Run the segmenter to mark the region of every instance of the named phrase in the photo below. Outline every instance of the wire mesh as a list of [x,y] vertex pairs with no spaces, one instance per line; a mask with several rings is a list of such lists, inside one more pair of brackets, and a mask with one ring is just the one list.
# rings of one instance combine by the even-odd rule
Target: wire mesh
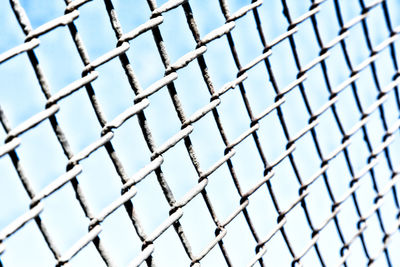
[[[220,1],[170,0],[158,4],[154,1],[66,0],[59,12],[49,12],[56,1],[45,3],[12,0],[2,9],[4,19],[14,16],[1,31],[15,33],[19,23],[19,34],[1,45],[0,70],[2,74],[0,120],[4,130],[0,136],[5,141],[0,147],[1,179],[0,266],[34,265],[109,266],[200,266],[250,266],[254,265],[355,266],[365,265],[396,266],[400,264],[398,253],[400,218],[397,186],[400,162],[399,118],[400,110],[398,57],[397,52],[400,18],[400,5],[394,0],[363,1],[333,0]],[[98,22],[100,18],[109,20],[105,26]]]

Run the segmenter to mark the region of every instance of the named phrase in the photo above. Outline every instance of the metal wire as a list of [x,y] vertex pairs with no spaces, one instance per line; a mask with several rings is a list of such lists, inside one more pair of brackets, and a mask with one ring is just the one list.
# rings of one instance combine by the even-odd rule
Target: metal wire
[[[164,266],[153,257],[153,251],[170,249],[157,244],[157,240],[168,228],[173,228],[192,266],[198,266],[214,251],[221,253],[227,266],[236,265],[231,256],[242,252],[229,250],[227,238],[232,231],[229,226],[243,217],[255,243],[253,255],[242,255],[249,260],[248,265],[267,265],[272,255],[268,253],[273,239],[280,235],[284,241],[278,249],[287,252],[293,266],[304,263],[306,258],[315,251],[313,266],[339,265],[352,266],[348,260],[357,244],[361,244],[363,252],[356,257],[364,257],[367,264],[372,266],[383,254],[388,267],[400,264],[389,241],[397,238],[400,225],[400,208],[398,199],[399,161],[392,153],[399,151],[400,101],[398,85],[400,80],[396,51],[396,44],[400,30],[393,27],[389,0],[359,1],[360,13],[349,20],[345,19],[340,0],[312,0],[306,12],[294,18],[292,4],[289,0],[274,1],[281,6],[288,28],[272,41],[264,28],[266,22],[259,10],[271,3],[254,0],[231,13],[229,0],[219,0],[220,11],[226,20],[224,24],[205,35],[201,34],[195,19],[196,13],[188,0],[170,0],[158,7],[156,0],[146,0],[152,15],[146,22],[128,32],[124,32],[112,0],[104,0],[104,7],[117,40],[115,48],[92,61],[79,32],[80,8],[89,4],[90,0],[65,0],[65,14],[34,29],[23,7],[18,0],[10,0],[10,6],[25,36],[25,42],[0,54],[0,64],[7,67],[14,57],[28,57],[46,101],[44,109],[13,128],[6,118],[7,110],[0,109],[0,120],[6,134],[0,149],[0,161],[11,161],[20,181],[30,200],[29,209],[0,231],[0,255],[7,255],[7,240],[29,223],[34,222],[52,254],[57,266],[65,265],[92,243],[106,266],[115,266],[113,258],[101,236],[103,222],[118,209],[124,209],[142,245],[141,251],[132,251],[130,266],[137,266],[143,263],[149,266]],[[33,131],[44,121],[48,121],[67,159],[66,171],[37,193],[19,158],[18,148],[25,145],[20,135]],[[46,75],[39,64],[35,49],[39,47],[43,35],[60,27],[67,27],[83,65],[81,77],[52,95]],[[87,219],[88,232],[67,251],[62,252],[40,214],[46,207],[44,200],[68,184],[72,185],[76,197]],[[81,162],[90,157],[99,149],[105,149],[121,181],[121,196],[96,214],[81,185],[79,176],[86,171]],[[85,90],[101,127],[98,140],[76,153],[70,148],[69,138],[58,122],[57,113],[63,108],[61,102],[81,90]],[[119,60],[132,92],[133,105],[111,120],[107,120],[93,83],[101,74],[96,69],[112,60]],[[134,174],[128,174],[113,145],[116,129],[136,118],[151,156],[144,167]],[[150,177],[154,173],[169,206],[168,217],[152,232],[146,232],[135,208],[135,194],[142,194],[137,185]],[[164,69],[164,76],[144,90],[127,53],[133,41],[146,33],[151,33]],[[182,128],[161,145],[157,146],[145,112],[152,104],[151,97],[167,91]],[[163,39],[164,15],[174,9],[182,9],[196,46],[172,64]],[[171,188],[168,175],[163,170],[164,159],[176,144],[184,144],[197,176],[188,178],[199,182],[178,200]],[[197,196],[201,196],[215,225],[215,229],[207,229],[216,235],[198,254],[193,252],[193,241],[189,237],[181,220],[187,207]],[[209,103],[189,116],[180,98],[176,83],[180,71],[196,60],[209,95]],[[193,130],[207,116],[211,115],[220,135],[213,137],[224,143],[220,158],[205,170],[193,143]],[[225,49],[229,50],[236,66],[235,79],[217,89],[207,64],[207,46],[225,38]],[[220,217],[208,189],[210,175],[227,166],[240,203],[233,202],[234,197],[224,200],[236,209],[227,217]],[[249,127],[233,140],[221,116],[231,115],[222,113],[220,107],[230,93],[240,94],[248,117]],[[249,189],[243,187],[243,179],[237,171],[236,150],[250,139],[252,148],[257,154],[264,169]],[[255,21],[245,27],[254,27],[260,40],[250,40],[261,45],[258,56],[246,63],[235,43],[241,36],[235,34],[235,27],[246,18]],[[245,82],[253,70],[266,71],[270,84],[259,84],[259,91],[271,85],[274,93],[258,115],[248,95],[250,85]],[[262,194],[272,201],[275,212],[258,209],[257,213],[267,213],[274,226],[268,235],[261,235],[248,208],[256,194],[263,186],[268,190]],[[260,130],[270,117],[278,119],[286,143],[278,157],[271,159],[271,150]],[[292,56],[296,77],[287,85],[281,84],[276,76],[279,71],[272,58],[280,47],[286,48],[285,53]],[[304,50],[295,37],[306,23],[310,23],[309,33],[313,34],[318,45],[318,55],[308,62],[303,62]],[[356,41],[366,45],[369,55],[357,65],[346,42],[354,27],[361,27],[364,40]],[[291,215],[295,209],[301,209],[308,224],[308,229],[296,228],[296,233],[311,232],[307,243],[300,248],[293,243],[298,237],[286,229],[289,222],[296,221]],[[287,119],[287,111],[293,108],[285,102],[295,91],[297,103],[304,104],[308,122],[294,132],[292,122]],[[328,125],[340,133],[340,143],[328,152],[318,127],[329,112],[337,125]],[[346,127],[338,102],[344,92],[351,92],[360,118],[350,127]],[[316,225],[313,215],[317,210],[310,208],[309,196],[313,192],[330,198],[329,215]],[[339,24],[339,30],[334,38],[326,40],[318,15],[329,4],[333,5],[335,13],[330,15],[333,22]],[[324,256],[330,249],[320,243],[321,236],[330,231],[328,225],[334,225],[340,244],[336,262],[331,262]],[[285,179],[292,184],[297,180],[298,195],[291,198],[289,205],[282,205],[273,180]],[[389,33],[381,43],[373,44],[369,19],[378,9]],[[350,179],[340,195],[334,190],[341,178],[328,173],[337,157],[343,157]],[[348,75],[338,83],[331,81],[334,70],[327,62],[335,49],[344,59],[345,64],[336,67],[341,71],[347,70]],[[380,80],[377,60],[386,51],[391,55],[385,64],[393,64],[392,82],[386,84]],[[362,136],[364,148],[369,152],[361,169],[353,163],[361,156],[352,154],[349,147],[355,143],[358,135]],[[340,217],[344,205],[350,201],[357,217],[354,230],[349,236],[344,230],[351,221]],[[384,132],[379,143],[374,142],[369,124],[372,118],[378,115]],[[318,157],[313,158],[305,153],[296,154],[296,146],[307,138],[311,139]],[[370,176],[375,197],[367,200],[359,188],[363,180]],[[372,218],[377,219],[380,227],[377,240],[366,239],[366,232]],[[316,107],[310,99],[311,90],[326,90],[328,94],[322,105]],[[304,160],[308,156],[320,166],[311,177],[304,177]],[[311,89],[306,82],[318,67],[325,83]],[[374,82],[367,88],[357,83],[367,71]],[[382,213],[383,205],[390,201],[395,208],[395,213]],[[385,165],[390,177],[383,177],[377,169],[378,164]],[[367,91],[375,97],[365,106],[362,91]],[[282,176],[282,166],[290,166],[293,177]],[[394,101],[397,108],[388,111],[384,104],[389,100]],[[326,189],[323,193],[313,185],[322,180]],[[394,122],[387,117],[389,112],[396,112]],[[368,211],[360,207],[367,201],[371,204]],[[370,242],[380,245],[379,249],[371,249]],[[242,157],[243,164],[253,164]],[[8,173],[2,173],[2,179],[6,179]],[[266,69],[260,70],[262,63]]]

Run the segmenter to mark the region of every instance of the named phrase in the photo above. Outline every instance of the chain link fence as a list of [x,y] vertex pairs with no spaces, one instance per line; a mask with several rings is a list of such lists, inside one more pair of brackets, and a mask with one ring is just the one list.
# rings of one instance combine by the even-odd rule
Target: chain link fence
[[398,54],[400,23],[400,4],[395,1],[340,0],[206,1],[195,0],[143,1],[88,0],[34,1],[11,0],[1,6],[3,43],[0,47],[1,103],[0,190],[0,266],[89,266],[279,266],[361,266],[365,265],[398,266],[400,262],[398,182],[400,161],[400,111]]

